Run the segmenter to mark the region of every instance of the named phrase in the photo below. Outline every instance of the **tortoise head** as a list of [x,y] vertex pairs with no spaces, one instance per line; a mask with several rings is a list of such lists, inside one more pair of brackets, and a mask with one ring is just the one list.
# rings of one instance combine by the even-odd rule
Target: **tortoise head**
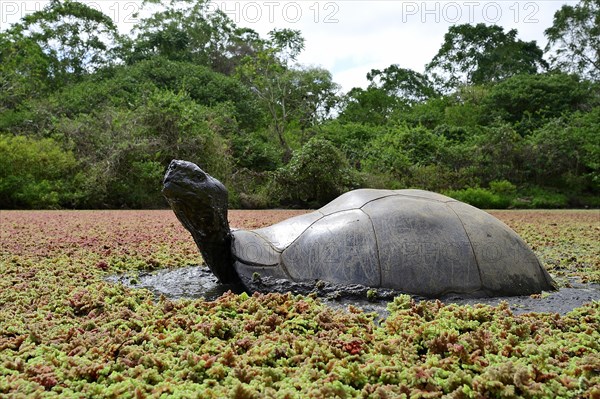
[[227,198],[227,190],[218,180],[212,177],[195,164],[191,162],[179,160],[172,160],[164,177],[162,194],[169,200],[179,201],[183,199],[195,201],[199,203],[209,203],[213,200],[213,196],[216,195],[215,199],[220,200]]
[[228,192],[221,182],[211,176],[192,162],[172,160],[164,177],[162,192],[180,221],[192,234],[205,232],[211,234],[226,228],[226,234],[230,233],[227,221]]
[[168,168],[163,181],[163,193],[180,222],[192,235],[206,263],[221,282],[230,282],[237,278],[232,265],[230,251],[231,236],[227,217],[228,193],[223,184],[193,163],[179,160],[172,160]]

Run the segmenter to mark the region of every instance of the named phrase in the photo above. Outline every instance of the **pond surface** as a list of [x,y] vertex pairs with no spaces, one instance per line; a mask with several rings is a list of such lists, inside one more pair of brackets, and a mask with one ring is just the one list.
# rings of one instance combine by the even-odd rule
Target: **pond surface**
[[[141,272],[137,275],[130,274],[109,276],[107,280],[114,283],[119,283],[129,287],[149,289],[158,299],[161,295],[174,300],[184,298],[203,298],[213,300],[230,290],[235,293],[242,293],[246,289],[240,284],[219,284],[214,276],[207,268],[200,266],[190,266],[176,269],[164,269],[151,272]],[[574,279],[569,281],[570,287],[540,295],[528,296],[484,298],[466,298],[458,296],[449,296],[441,299],[443,303],[497,305],[503,301],[508,302],[512,311],[517,314],[532,312],[547,312],[563,314],[592,301],[600,301],[600,284],[583,284]],[[342,286],[325,283],[309,284],[300,284],[282,280],[274,280],[260,285],[263,292],[288,292],[307,294],[313,291],[327,304],[335,308],[346,309],[350,304],[360,308],[367,312],[375,312],[385,319],[387,304],[398,292],[383,289],[373,290],[360,286]],[[378,299],[368,300],[367,295]],[[419,301],[425,298],[414,297]]]
[[150,272],[141,272],[136,275],[130,273],[110,276],[106,280],[116,283],[120,283],[128,287],[149,289],[157,298],[163,295],[170,299],[193,298],[199,298],[203,297],[207,300],[214,300],[226,292],[230,290],[235,293],[241,293],[245,290],[241,284],[237,285],[229,284],[220,284],[208,268],[197,266],[191,266],[175,269],[162,269]]

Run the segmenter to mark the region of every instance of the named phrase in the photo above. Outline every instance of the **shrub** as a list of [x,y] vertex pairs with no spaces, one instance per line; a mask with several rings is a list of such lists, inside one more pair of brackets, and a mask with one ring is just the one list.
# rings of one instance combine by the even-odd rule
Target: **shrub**
[[262,209],[278,205],[275,203],[270,191],[273,173],[271,172],[259,172],[246,168],[242,168],[234,172],[231,178],[229,187],[229,208]]
[[295,152],[289,164],[277,171],[275,175],[275,187],[272,193],[284,204],[291,205],[316,207],[321,206],[347,191],[359,185],[357,175],[350,167],[345,157],[330,141],[318,138],[311,138],[300,150]]
[[77,163],[73,154],[64,150],[53,140],[48,138],[39,140],[23,136],[0,135],[0,208],[55,208],[67,204],[70,199],[70,186],[74,169]]
[[578,113],[569,118],[551,120],[532,134],[527,140],[529,147],[528,154],[532,155],[527,161],[535,184],[566,189],[570,192],[599,192],[600,187],[600,145],[597,138],[600,121],[600,106],[596,108],[586,114]]
[[490,190],[491,192],[500,196],[512,199],[516,194],[517,189],[515,185],[510,182],[506,180],[502,180],[498,181],[493,181],[489,183]]
[[275,170],[280,166],[283,155],[281,148],[278,144],[269,139],[266,134],[256,133],[234,135],[231,140],[232,151],[236,166],[239,168],[247,168],[258,172]]
[[533,198],[532,203],[533,208],[563,208],[567,207],[568,199],[566,195],[558,193],[545,193],[537,195]]
[[445,192],[445,195],[449,196],[455,199],[469,204],[479,208],[488,209],[501,209],[506,208],[510,205],[510,201],[484,188],[468,188],[461,190],[454,190]]
[[583,108],[591,99],[588,82],[582,81],[575,75],[569,75],[561,73],[550,73],[546,74],[524,74],[514,76],[491,87],[488,94],[483,101],[484,113],[489,121],[500,116],[504,121],[513,122],[522,135],[526,135],[531,128],[542,124],[545,118],[558,117],[566,112],[571,112]]
[[406,181],[406,186],[434,191],[440,191],[454,189],[459,189],[463,187],[476,186],[479,184],[479,179],[477,179],[475,171],[471,168],[463,168],[456,170],[444,165],[429,165],[423,166],[415,165],[410,167],[410,179]]
[[360,123],[341,123],[337,121],[332,121],[322,125],[319,134],[324,138],[332,142],[338,148],[342,151],[352,166],[358,169],[361,167],[361,161],[364,155],[366,147],[372,139],[385,133],[385,127],[373,126]]
[[111,203],[119,203],[132,208],[153,208],[163,206],[163,198],[160,192],[162,185],[162,181],[165,171],[165,166],[156,161],[144,161],[128,160],[126,164],[129,169],[129,174],[123,172],[118,180],[113,183],[110,194],[112,199]]
[[370,142],[365,151],[364,170],[371,173],[379,173],[388,174],[400,180],[406,180],[410,175],[410,169],[412,165],[421,166],[438,164],[443,158],[443,153],[445,149],[445,139],[422,127],[415,128],[399,127],[387,133],[379,136]]
[[547,208],[545,209],[563,208],[567,207],[569,200],[567,196],[561,193],[554,191],[538,187],[533,187],[524,191],[522,195],[513,200],[513,206],[517,208]]
[[478,166],[479,170],[479,175],[485,182],[507,179],[513,181],[521,181],[524,168],[522,161],[524,157],[523,152],[524,145],[522,137],[517,133],[511,125],[504,123],[500,123],[484,128],[478,136],[474,138],[474,146],[471,158],[474,164]]
[[[227,116],[227,107],[211,108],[200,105],[193,101],[186,92],[175,93],[170,91],[161,90],[153,93],[146,105],[138,109],[142,119],[143,127],[141,135],[153,145],[141,154],[155,153],[159,154],[161,162],[166,165],[172,159],[176,158],[192,161],[215,177],[223,179],[231,174],[231,162],[228,144],[224,138],[217,133],[237,129],[227,126],[236,119],[231,115]],[[224,122],[227,118],[231,122]]]

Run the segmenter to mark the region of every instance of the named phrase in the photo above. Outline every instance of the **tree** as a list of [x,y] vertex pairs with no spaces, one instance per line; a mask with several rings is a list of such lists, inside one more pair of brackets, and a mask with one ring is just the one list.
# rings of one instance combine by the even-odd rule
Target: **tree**
[[383,89],[389,95],[397,97],[403,102],[407,104],[412,104],[426,101],[427,99],[438,96],[438,94],[428,76],[409,69],[402,68],[395,64],[393,64],[383,70],[373,69],[367,74],[367,78],[370,82],[370,87],[375,87]]
[[264,115],[252,93],[243,83],[233,77],[216,72],[205,66],[194,64],[190,62],[172,61],[160,57],[156,57],[130,66],[125,66],[119,69],[115,77],[115,86],[120,83],[132,85],[131,89],[137,97],[142,97],[134,91],[143,88],[145,82],[162,89],[166,89],[176,92],[185,91],[196,103],[206,106],[214,106],[218,104],[228,103],[234,110],[232,116],[238,122],[240,127],[249,130],[264,126]]
[[572,193],[589,192],[596,193],[600,192],[600,144],[597,139],[600,122],[600,106],[587,113],[573,113],[568,117],[554,119],[535,131],[527,139],[527,143],[530,147],[527,154],[536,154],[528,160],[528,168],[535,182],[540,185],[567,188]]
[[510,124],[504,123],[496,123],[496,124],[485,127],[479,135],[473,138],[475,145],[474,152],[470,155],[475,161],[478,168],[478,173],[485,183],[497,180],[508,180],[512,182],[519,182],[524,180],[525,168],[523,164],[523,156],[524,140]]
[[366,89],[354,88],[347,93],[344,98],[340,120],[346,122],[366,123],[372,125],[381,125],[387,123],[394,113],[401,111],[407,111],[410,106],[421,103],[438,95],[428,77],[412,70],[403,68],[393,64],[383,70],[373,69],[366,75],[370,83]]
[[539,127],[545,119],[560,117],[563,113],[571,113],[576,111],[589,109],[592,98],[592,91],[589,82],[581,81],[578,76],[561,73],[551,73],[535,75],[516,75],[490,88],[483,100],[484,118],[488,123],[499,117],[507,122],[519,124],[518,129],[523,136],[530,130]]
[[0,135],[0,208],[52,208],[68,204],[71,191],[70,182],[77,163],[72,152],[63,150],[58,143],[49,138],[38,140],[22,136]]
[[406,180],[410,167],[414,165],[423,166],[438,164],[441,160],[446,146],[445,137],[436,135],[422,126],[414,128],[406,126],[399,126],[386,133],[378,136],[371,141],[365,152],[364,166],[367,171],[371,172],[387,174],[399,180]]
[[146,59],[159,56],[176,61],[185,61],[207,66],[216,71],[227,74],[232,74],[240,60],[245,56],[254,53],[260,46],[262,41],[256,32],[247,28],[238,28],[235,24],[226,14],[219,10],[213,10],[211,2],[206,0],[194,1],[171,1],[165,4],[160,0],[148,1],[163,6],[160,10],[154,13],[149,17],[142,20],[134,29],[135,37],[128,42],[127,47],[126,61],[131,64]]
[[40,47],[35,41],[17,34],[0,33],[0,112],[15,108],[24,100],[38,96],[46,90],[49,82],[49,60]]
[[299,67],[294,69],[295,90],[299,93],[294,99],[293,106],[300,126],[303,131],[314,126],[330,117],[333,108],[337,105],[339,97],[338,96],[339,85],[333,82],[331,73],[323,68],[313,67]]
[[160,188],[161,177],[171,159],[188,159],[200,165],[226,182],[231,168],[228,143],[222,132],[229,129],[236,130],[235,119],[229,117],[228,110],[224,110],[221,104],[211,107],[203,106],[193,101],[187,93],[155,88],[152,92],[144,93],[144,102],[133,109],[100,104],[88,112],[56,118],[52,129],[55,136],[60,138],[71,147],[83,172],[78,176],[76,205],[88,207],[154,207],[163,203]]
[[321,138],[313,137],[299,150],[295,152],[289,163],[275,173],[276,191],[274,195],[278,197],[280,201],[287,204],[314,207],[319,207],[334,199],[341,194],[358,186],[359,182],[341,151],[329,141]]
[[[295,60],[304,47],[304,41],[299,31],[287,30],[283,33],[274,30],[269,33],[271,39],[263,44],[263,48],[254,55],[245,57],[237,71],[237,75],[257,96],[270,116],[273,129],[282,148],[286,153],[286,157],[291,156],[291,150],[285,138],[284,133],[290,118],[290,111],[288,105],[292,91],[293,77],[288,65]],[[283,42],[286,37],[288,42]]]
[[103,107],[112,107],[133,110],[144,104],[151,95],[158,89],[187,93],[191,99],[199,105],[212,106],[222,105],[232,109],[229,117],[243,129],[252,130],[265,125],[263,113],[249,89],[236,79],[213,71],[208,67],[180,61],[171,61],[160,56],[131,65],[120,65],[101,75],[91,76],[68,86],[49,95],[44,103],[45,107],[38,112],[40,118],[50,113],[72,117],[80,113],[89,113]]
[[426,71],[432,74],[440,88],[446,91],[452,91],[462,85],[481,84],[500,81],[517,74],[526,73],[536,73],[547,68],[547,63],[543,58],[543,52],[537,45],[535,41],[525,42],[517,39],[517,33],[515,29],[505,32],[502,27],[494,25],[489,26],[481,23],[474,26],[467,24],[451,26],[444,37],[444,43],[432,60],[426,67]]
[[338,119],[327,122],[320,125],[319,136],[323,137],[333,143],[339,149],[343,152],[351,166],[359,170],[361,169],[361,163],[366,146],[376,137],[384,134],[386,130],[386,126],[373,126],[365,123],[343,122]]
[[48,58],[49,62],[48,76],[59,86],[110,64],[114,59],[114,50],[120,38],[115,25],[111,19],[103,13],[84,4],[69,0],[62,1],[52,0],[45,8],[24,17],[21,22],[16,24],[8,30],[8,34],[17,37],[24,37],[36,43]]
[[331,75],[328,71],[318,68],[303,68],[293,65],[304,46],[304,40],[299,31],[284,29],[271,31],[261,50],[252,56],[246,56],[237,70],[237,76],[251,89],[265,109],[270,118],[270,124],[281,147],[285,153],[284,157],[289,161],[292,151],[285,134],[291,122],[295,121],[303,130],[328,116],[336,101],[338,86],[332,80]]
[[406,112],[400,113],[396,119],[396,123],[405,123],[412,127],[423,126],[429,129],[433,129],[437,126],[445,122],[446,118],[446,110],[455,104],[456,100],[450,96],[443,96],[441,97],[433,98],[423,103],[417,103],[410,107]]
[[343,98],[341,106],[342,110],[338,119],[345,123],[363,123],[375,126],[387,123],[394,110],[400,105],[397,97],[391,96],[382,89],[375,87],[367,87],[366,89],[358,88],[351,89]]
[[552,51],[551,59],[552,65],[563,71],[578,73],[585,77],[595,80],[600,79],[600,0],[582,0],[574,6],[570,5],[564,5],[554,15],[553,25],[544,32],[549,41],[545,51]]

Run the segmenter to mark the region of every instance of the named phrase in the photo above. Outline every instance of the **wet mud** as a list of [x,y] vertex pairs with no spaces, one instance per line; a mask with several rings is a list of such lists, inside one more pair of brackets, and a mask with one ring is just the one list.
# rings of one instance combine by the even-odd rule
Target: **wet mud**
[[[337,309],[346,309],[351,305],[362,309],[366,312],[376,312],[381,319],[387,316],[387,303],[402,292],[386,289],[375,289],[359,285],[341,285],[318,281],[311,283],[298,283],[280,279],[258,278],[252,281],[244,281],[248,288],[240,284],[219,284],[216,278],[207,268],[200,266],[190,266],[177,269],[166,269],[149,272],[141,272],[136,275],[130,274],[109,276],[107,280],[114,283],[119,283],[132,288],[149,289],[158,299],[161,295],[173,300],[185,298],[203,298],[207,300],[214,300],[229,290],[237,293],[258,291],[315,295],[328,305]],[[516,314],[535,312],[559,313],[563,315],[576,308],[593,301],[600,301],[600,284],[584,284],[572,278],[567,287],[554,291],[530,296],[469,298],[460,296],[447,296],[439,299],[444,303],[465,305],[484,304],[495,306],[504,301],[508,303],[512,311]],[[417,300],[431,300],[423,297],[412,296]]]
[[146,289],[152,292],[157,299],[161,296],[174,300],[186,298],[203,298],[210,301],[215,300],[227,291],[231,291],[237,293],[243,293],[245,289],[242,284],[220,284],[208,268],[199,266],[190,266],[176,269],[162,269],[150,272],[141,272],[138,274],[129,273],[109,276],[105,280],[115,283],[119,283],[131,288]]

